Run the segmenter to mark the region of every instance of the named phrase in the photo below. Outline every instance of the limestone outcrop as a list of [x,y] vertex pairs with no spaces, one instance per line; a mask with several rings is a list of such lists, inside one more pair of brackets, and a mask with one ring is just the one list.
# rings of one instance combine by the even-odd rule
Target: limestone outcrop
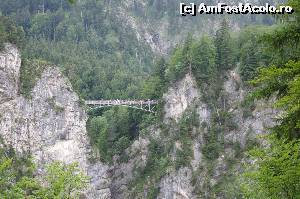
[[110,182],[107,178],[108,166],[100,163],[96,164],[92,164],[87,160],[90,153],[90,147],[86,129],[86,125],[87,115],[84,110],[80,105],[78,96],[72,89],[70,82],[62,74],[56,67],[49,66],[43,73],[30,94],[30,100],[18,94],[18,89],[21,63],[20,54],[17,48],[8,44],[0,55],[0,119],[0,134],[6,144],[12,146],[17,152],[21,153],[28,152],[32,154],[41,173],[44,165],[55,160],[61,161],[68,164],[74,162],[78,162],[81,169],[91,177],[91,185],[88,194],[93,198],[109,198],[110,194],[109,187]]
[[[128,157],[128,162],[120,162],[116,156],[111,166],[98,161],[90,162],[91,148],[86,128],[87,115],[80,103],[79,97],[73,90],[69,80],[62,75],[58,68],[51,66],[46,67],[30,94],[30,99],[19,94],[19,85],[21,61],[19,51],[15,46],[7,44],[4,51],[0,55],[0,135],[6,144],[11,145],[18,153],[31,152],[42,175],[44,165],[52,161],[57,160],[67,163],[78,162],[81,169],[91,177],[89,189],[85,193],[86,197],[91,199],[130,198],[130,183],[135,177],[135,169],[145,166],[149,155],[148,146],[152,140],[163,142],[168,142],[172,139],[164,139],[161,130],[158,126],[148,127],[148,134],[142,135],[125,151]],[[196,198],[200,195],[195,194],[195,188],[200,189],[204,198],[209,196],[209,191],[207,187],[217,185],[228,172],[238,172],[239,163],[229,166],[228,160],[234,159],[247,145],[247,141],[259,134],[265,133],[265,128],[274,125],[273,119],[276,112],[266,103],[256,101],[256,108],[251,111],[251,116],[245,117],[240,103],[245,99],[247,91],[240,86],[241,82],[237,69],[228,72],[222,91],[225,98],[224,105],[233,123],[238,125],[234,128],[223,131],[223,141],[222,150],[217,158],[212,162],[208,163],[203,150],[206,138],[213,119],[214,110],[200,98],[206,93],[201,93],[193,76],[188,74],[181,80],[171,86],[165,94],[163,98],[165,102],[164,111],[164,123],[171,125],[178,122],[189,109],[196,109],[200,126],[198,130],[192,129],[193,139],[191,143],[192,159],[189,165],[181,167],[177,170],[173,169],[160,179],[158,199],[179,199]],[[177,138],[173,140],[174,150],[181,150],[181,142]],[[175,155],[169,154],[172,160],[176,159]],[[238,151],[235,146],[239,145],[242,150]],[[146,191],[140,196],[147,195]]]

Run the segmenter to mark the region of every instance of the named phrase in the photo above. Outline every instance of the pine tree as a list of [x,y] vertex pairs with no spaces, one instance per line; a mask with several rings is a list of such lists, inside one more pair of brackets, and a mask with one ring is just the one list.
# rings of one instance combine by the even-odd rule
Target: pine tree
[[229,31],[229,25],[227,21],[225,20],[223,20],[221,24],[221,26],[219,30],[217,30],[215,39],[216,55],[216,65],[219,70],[224,70],[231,68],[233,64],[233,56],[232,49],[231,44],[232,46],[232,40]]
[[245,52],[242,53],[241,62],[241,75],[243,80],[246,81],[254,78],[255,72],[259,64],[258,61],[258,57],[256,51],[258,50],[258,46],[252,41],[249,41],[247,45],[244,50]]
[[162,83],[165,84],[166,82],[165,72],[166,68],[167,67],[166,62],[164,58],[160,58],[162,59],[159,59],[155,65],[154,71],[154,75],[159,77]]
[[193,46],[192,47],[192,58],[193,56],[192,64],[192,68],[193,74],[196,78],[198,82],[198,80],[207,82],[208,80],[214,76],[215,68],[215,49],[212,41],[210,37],[206,36],[203,36],[199,42],[194,42]]
[[[252,96],[258,99],[264,98],[268,99],[276,95],[274,107],[280,110],[280,114],[274,127],[270,129],[271,133],[267,138],[268,145],[256,147],[248,153],[253,161],[248,164],[249,169],[245,171],[243,185],[245,194],[245,198],[270,198],[274,199],[289,198],[300,198],[300,188],[299,184],[300,170],[299,144],[300,132],[300,78],[299,44],[300,38],[299,32],[300,22],[300,4],[299,0],[290,0],[288,3],[293,6],[296,12],[291,21],[286,16],[283,26],[279,26],[276,30],[265,37],[270,46],[273,48],[273,52],[279,60],[278,65],[273,65],[267,68],[262,68],[258,71],[258,75],[252,82],[256,89]],[[286,64],[279,64],[289,59]]]
[[184,67],[186,67],[186,70],[187,68],[190,75],[192,72],[192,60],[193,58],[192,53],[192,49],[193,39],[191,34],[189,33],[187,37],[183,47],[184,61]]

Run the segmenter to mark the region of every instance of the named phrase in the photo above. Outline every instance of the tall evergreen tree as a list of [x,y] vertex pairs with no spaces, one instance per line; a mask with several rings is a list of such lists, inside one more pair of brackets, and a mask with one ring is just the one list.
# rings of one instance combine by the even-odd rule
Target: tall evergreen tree
[[245,81],[249,80],[253,78],[257,67],[258,67],[259,63],[258,62],[258,57],[257,53],[258,47],[254,42],[255,41],[249,41],[242,50],[243,52],[241,56],[241,75],[243,80]]
[[192,47],[192,58],[193,56],[192,65],[192,71],[197,80],[206,81],[213,77],[215,70],[215,50],[213,42],[211,38],[207,36],[203,36],[199,42],[195,42]]
[[167,65],[165,64],[167,64],[164,58],[160,58],[155,65],[154,71],[154,75],[157,76],[159,76],[160,79],[163,84],[167,83],[166,82],[165,72]]
[[[300,146],[299,142],[300,136],[300,71],[299,51],[300,37],[299,33],[300,23],[300,4],[299,0],[291,0],[288,2],[295,10],[295,15],[285,16],[284,24],[270,34],[265,37],[269,45],[273,47],[273,53],[279,57],[278,65],[260,69],[259,74],[252,82],[257,88],[253,95],[257,98],[269,98],[275,95],[277,100],[274,105],[281,111],[275,126],[271,130],[272,134],[268,138],[269,145],[260,146],[250,151],[250,157],[253,161],[252,164],[248,164],[249,169],[245,173],[244,178],[245,198],[270,198],[274,199],[289,198],[300,198],[300,186],[299,182],[300,172],[300,159],[299,152]],[[290,60],[285,64],[280,64],[288,59]]]
[[160,58],[155,65],[154,72],[154,73],[144,84],[141,92],[141,96],[144,98],[149,99],[157,99],[161,97],[162,96],[167,82],[165,73],[167,65],[166,64],[166,60],[165,62],[164,58]]
[[193,39],[191,34],[189,33],[187,37],[183,47],[184,61],[184,66],[187,71],[188,69],[189,74],[193,73],[192,72],[192,60],[193,58],[192,53],[192,49]]
[[232,41],[229,30],[230,28],[228,22],[224,19],[221,23],[220,29],[218,30],[217,30],[215,39],[216,55],[216,65],[219,70],[228,69],[232,67],[233,63],[233,62]]

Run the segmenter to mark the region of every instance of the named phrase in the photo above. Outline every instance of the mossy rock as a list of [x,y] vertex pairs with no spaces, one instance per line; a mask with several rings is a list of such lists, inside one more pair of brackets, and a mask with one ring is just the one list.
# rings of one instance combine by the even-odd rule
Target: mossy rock
[[49,67],[50,64],[48,62],[40,60],[34,59],[30,60],[28,59],[24,59],[26,60],[22,60],[22,63],[20,71],[20,93],[26,97],[26,98],[30,98],[31,96],[31,92],[34,87],[39,79],[40,79],[44,70]]

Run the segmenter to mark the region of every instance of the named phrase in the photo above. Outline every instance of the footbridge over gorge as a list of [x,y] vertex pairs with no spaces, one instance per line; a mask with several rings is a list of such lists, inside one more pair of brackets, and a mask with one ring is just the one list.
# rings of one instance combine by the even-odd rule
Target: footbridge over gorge
[[159,103],[159,101],[157,100],[120,100],[116,99],[118,100],[86,100],[85,103],[88,106],[95,108],[99,108],[113,106],[125,106],[133,108],[142,110],[153,113],[155,112],[154,109],[155,105]]

